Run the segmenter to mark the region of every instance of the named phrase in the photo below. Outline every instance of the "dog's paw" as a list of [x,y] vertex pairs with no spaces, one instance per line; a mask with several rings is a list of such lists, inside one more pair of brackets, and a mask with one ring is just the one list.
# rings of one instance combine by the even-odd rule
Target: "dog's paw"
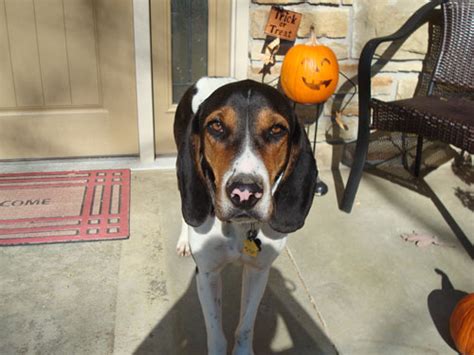
[[187,257],[191,255],[191,250],[189,244],[187,240],[179,240],[177,244],[176,249],[177,255],[183,257]]

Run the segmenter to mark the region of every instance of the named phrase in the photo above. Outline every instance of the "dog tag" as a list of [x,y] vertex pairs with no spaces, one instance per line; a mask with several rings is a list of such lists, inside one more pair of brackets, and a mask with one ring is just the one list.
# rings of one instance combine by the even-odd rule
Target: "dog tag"
[[243,253],[247,255],[252,257],[256,257],[258,255],[259,249],[257,245],[254,240],[252,240],[246,239],[244,242]]
[[243,253],[247,255],[252,257],[256,257],[261,250],[261,241],[256,237],[258,233],[258,232],[252,229],[251,229],[248,234],[247,238],[244,242]]

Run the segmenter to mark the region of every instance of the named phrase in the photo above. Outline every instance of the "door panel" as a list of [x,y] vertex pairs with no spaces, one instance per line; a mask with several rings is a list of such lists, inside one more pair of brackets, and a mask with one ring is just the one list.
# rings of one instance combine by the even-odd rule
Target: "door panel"
[[64,14],[65,28],[68,40],[67,42],[67,52],[69,59],[70,72],[71,104],[78,105],[98,105],[102,102],[100,86],[99,69],[100,60],[96,35],[96,25],[93,12],[93,8],[83,1],[71,0],[64,0]]
[[[64,28],[63,10],[61,1],[57,0],[46,0],[37,2],[35,6],[35,15],[38,20],[36,33],[37,37],[38,51],[38,57],[41,58],[42,64],[37,66],[41,68],[42,74],[41,76],[43,88],[44,103],[46,106],[63,105],[67,105],[71,103],[69,82],[68,61],[66,35]],[[11,42],[10,47],[14,48],[16,42]],[[34,33],[34,28],[30,28],[28,33]],[[25,49],[17,51],[20,53],[25,53]],[[21,73],[21,67],[15,71]],[[18,28],[18,31],[21,35],[22,30]]]
[[[152,53],[154,101],[155,131],[155,148],[158,155],[174,154],[176,150],[173,135],[173,122],[177,104],[186,87],[190,85],[201,76],[228,76],[230,72],[230,38],[231,16],[231,0],[151,0]],[[202,8],[207,7],[207,14],[202,14]]]
[[0,78],[3,80],[0,80],[0,107],[12,107],[16,105],[15,96],[15,91],[13,83],[13,77],[11,61],[11,54],[9,50],[9,40],[5,12],[5,5],[4,1],[0,1]]
[[129,155],[138,153],[132,5],[132,0],[0,0],[0,159],[17,159],[117,155]]
[[[5,0],[5,13],[7,21],[7,39],[10,47],[9,49],[11,62],[4,63],[11,67],[16,102],[16,106],[38,106],[43,104],[42,86],[38,52],[37,48],[34,10],[32,4],[26,1]],[[23,69],[28,67],[28,71]]]

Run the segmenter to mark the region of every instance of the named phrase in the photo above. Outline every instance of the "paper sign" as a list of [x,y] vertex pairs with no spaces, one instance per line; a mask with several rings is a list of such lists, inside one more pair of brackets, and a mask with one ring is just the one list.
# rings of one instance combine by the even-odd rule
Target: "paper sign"
[[296,39],[298,29],[302,18],[302,14],[296,12],[285,10],[279,7],[271,7],[271,9],[267,23],[265,29],[265,34],[282,39],[293,41]]

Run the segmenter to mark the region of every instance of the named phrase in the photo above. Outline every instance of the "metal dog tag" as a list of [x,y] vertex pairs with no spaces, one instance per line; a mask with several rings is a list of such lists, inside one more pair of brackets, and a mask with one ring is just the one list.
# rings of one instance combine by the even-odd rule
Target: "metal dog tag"
[[244,241],[243,252],[244,254],[252,257],[256,257],[261,250],[261,242],[257,237],[258,232],[252,228],[248,233],[247,239],[245,240]]
[[255,242],[248,239],[247,238],[244,242],[243,252],[244,254],[252,257],[256,257],[258,254],[259,250]]

